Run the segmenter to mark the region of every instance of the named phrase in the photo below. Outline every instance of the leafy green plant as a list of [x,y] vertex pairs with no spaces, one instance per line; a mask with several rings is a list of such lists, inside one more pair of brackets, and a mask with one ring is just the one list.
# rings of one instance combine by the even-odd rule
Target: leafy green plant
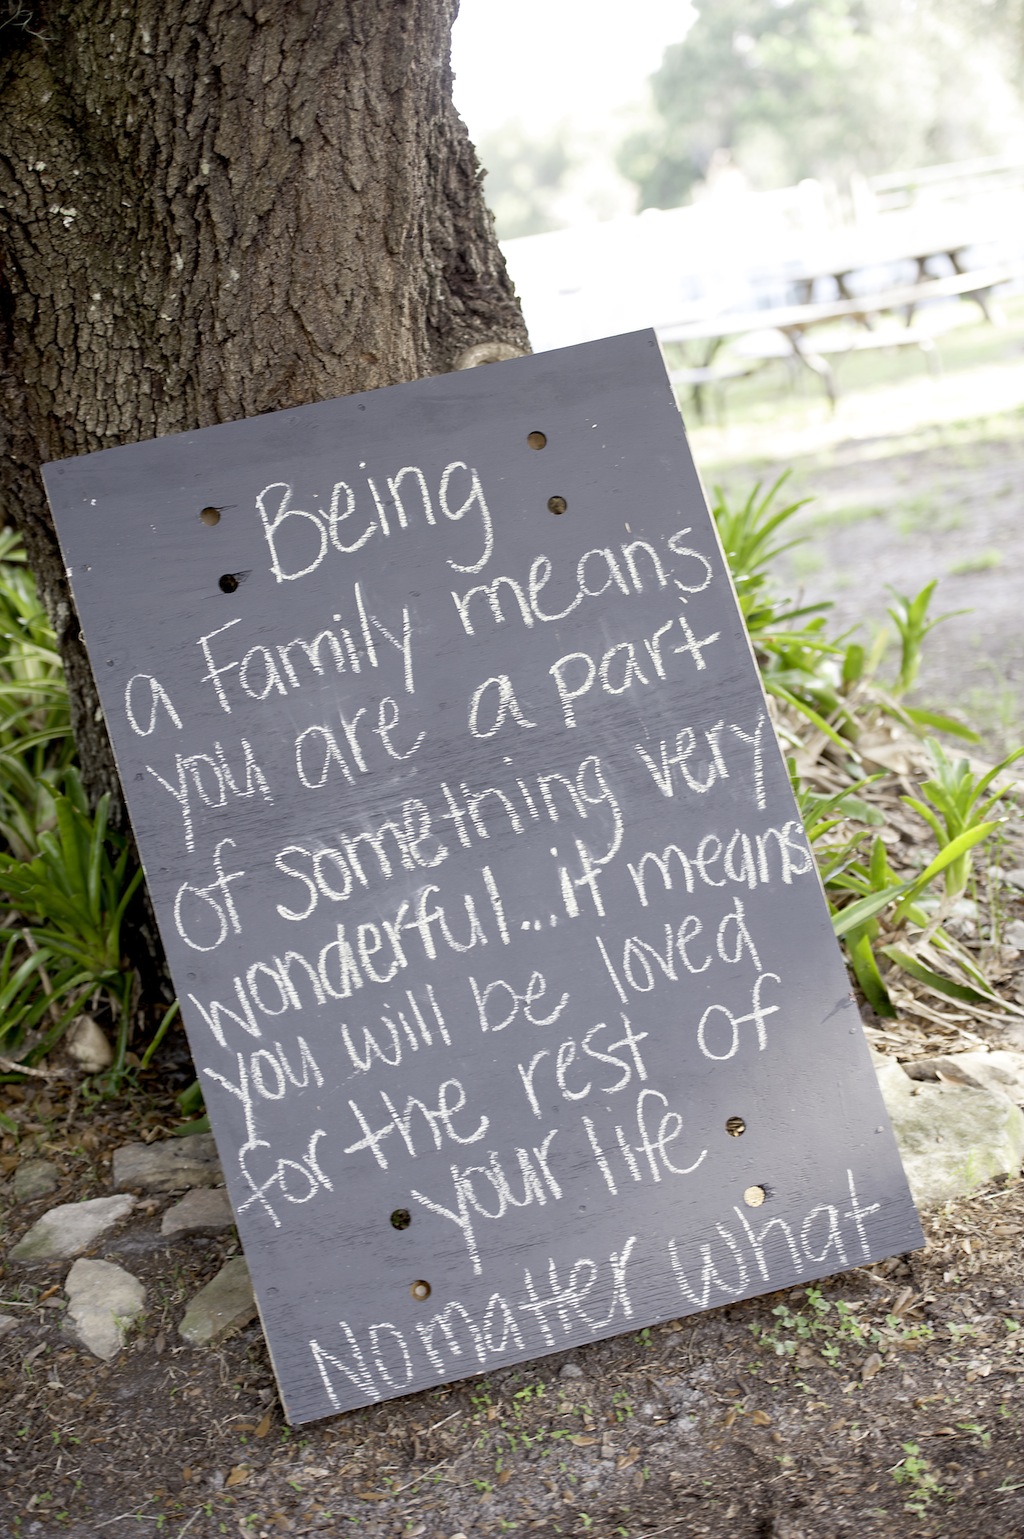
[[916,681],[924,638],[950,614],[930,617],[929,610],[936,583],[932,582],[913,598],[896,594],[890,613],[900,638],[901,656],[897,681],[885,689],[876,676],[887,641],[883,632],[869,653],[861,643],[826,635],[824,614],[831,604],[797,605],[779,596],[771,567],[778,557],[807,541],[804,533],[779,541],[779,532],[805,505],[807,499],[775,506],[788,471],[763,494],[759,482],[741,507],[732,508],[718,488],[712,509],[766,691],[795,710],[838,747],[854,741],[875,715],[889,716],[917,734],[925,728],[944,731],[974,743],[978,734],[949,714],[906,704],[902,697]]
[[[799,778],[795,760],[791,755],[787,761],[792,790],[824,884],[828,889],[850,867],[861,844],[869,837],[868,827],[846,833],[847,826],[851,821],[877,827],[885,824],[884,814],[856,794],[881,779],[880,775],[864,777],[829,795],[816,792]],[[842,831],[839,839],[829,839],[837,829]]]
[[[934,739],[927,739],[934,771],[917,796],[903,796],[904,804],[922,818],[939,843],[938,856],[908,880],[892,868],[884,840],[869,833],[887,820],[863,795],[879,777],[859,777],[855,764],[859,740],[889,717],[915,736],[934,728],[977,742],[973,730],[942,712],[907,704],[902,698],[918,679],[924,640],[947,615],[931,616],[934,581],[913,597],[896,594],[889,612],[901,642],[896,683],[886,688],[877,677],[886,646],[883,632],[869,650],[850,638],[830,639],[818,606],[799,608],[776,598],[770,563],[801,542],[801,535],[783,541],[781,531],[803,504],[775,505],[785,476],[763,494],[759,485],[736,510],[718,493],[714,512],[766,691],[784,706],[778,730],[797,752],[789,761],[791,781],[830,904],[835,932],[843,941],[859,987],[878,1014],[891,1017],[897,1013],[882,968],[894,968],[939,993],[960,1001],[1008,1006],[993,993],[976,961],[943,929],[944,908],[931,915],[921,903],[927,889],[941,877],[948,900],[963,891],[972,869],[973,848],[1000,826],[1001,819],[990,816],[999,799],[991,784],[1024,750],[1009,755],[990,772],[973,776],[965,759],[952,765]],[[800,767],[809,773],[823,750],[830,762],[824,783],[849,782],[823,794],[801,779]]]
[[892,589],[894,603],[886,610],[896,626],[900,644],[900,666],[894,689],[899,696],[908,693],[916,682],[921,665],[924,640],[937,625],[963,611],[954,611],[940,616],[930,617],[928,612],[938,579],[933,579],[913,599]]
[[[1023,747],[980,776],[972,773],[966,759],[952,765],[939,744],[930,738],[927,743],[937,775],[922,786],[922,798],[904,796],[900,799],[922,817],[935,835],[940,851],[917,876],[903,881],[892,868],[884,842],[877,836],[865,861],[856,836],[838,847],[828,848],[821,868],[837,936],[844,937],[853,972],[864,995],[879,1015],[892,1018],[896,1012],[879,960],[893,965],[934,991],[963,1003],[1006,1005],[989,986],[977,962],[942,929],[942,912],[930,914],[919,901],[928,887],[942,876],[948,904],[965,890],[971,869],[974,848],[999,828],[1001,819],[989,817],[1002,793],[985,794],[1000,773],[1024,753]],[[850,902],[842,901],[847,893],[856,894]],[[813,821],[809,832],[815,837]]]
[[[896,680],[886,689],[872,676],[871,693],[875,703],[884,713],[917,734],[929,728],[942,731],[971,743],[979,742],[978,733],[961,721],[947,713],[918,705],[912,706],[903,698],[916,682],[920,668],[924,640],[940,623],[964,611],[955,611],[932,617],[928,612],[937,585],[934,579],[913,597],[895,594],[895,605],[886,611],[895,623],[900,643],[900,662]],[[884,630],[880,636],[881,648],[876,664],[880,661],[887,640]]]
[[[61,1038],[73,1019],[82,1010],[88,992],[79,971],[69,959],[52,954],[46,945],[39,945],[32,930],[27,927],[20,930],[0,929],[0,943],[4,948],[0,969],[0,1051],[10,1063],[10,1055],[17,1055],[18,1061],[30,1065],[44,1057]],[[0,1076],[0,1083],[18,1077],[16,1067]],[[3,1114],[2,1125],[9,1131],[16,1131],[12,1120]]]
[[[929,737],[926,741],[934,768],[933,776],[921,784],[921,797],[904,796],[902,800],[922,817],[935,834],[941,851],[968,831],[983,825],[991,832],[998,826],[999,820],[985,821],[1005,794],[1001,789],[986,795],[998,776],[1024,755],[1024,745],[1010,753],[984,774],[976,775],[965,758],[952,762],[935,739]],[[968,847],[945,867],[945,890],[948,899],[956,899],[966,890],[971,870],[973,845]]]
[[754,1324],[749,1328],[761,1345],[780,1357],[794,1356],[802,1343],[814,1347],[829,1366],[838,1367],[847,1353],[854,1349],[885,1352],[892,1348],[932,1337],[932,1327],[926,1322],[907,1320],[894,1313],[887,1314],[880,1325],[859,1318],[859,1305],[842,1299],[829,1300],[819,1287],[809,1286],[804,1290],[805,1306],[795,1311],[785,1302],[775,1305],[771,1312],[775,1323],[769,1326]]
[[763,493],[759,482],[742,505],[733,508],[718,488],[712,511],[731,573],[739,605],[759,665],[766,690],[805,717],[814,727],[841,746],[842,738],[828,717],[850,721],[842,693],[844,647],[826,638],[822,613],[830,604],[796,605],[779,596],[771,568],[780,555],[805,541],[804,534],[780,541],[780,531],[805,504],[805,499],[776,507],[776,500],[788,476],[786,472]]
[[932,1500],[943,1495],[944,1490],[928,1459],[921,1457],[921,1446],[909,1440],[901,1445],[905,1456],[893,1467],[891,1472],[895,1481],[906,1487],[910,1498],[905,1504],[905,1509],[923,1518]]
[[[0,928],[0,937],[6,941],[5,961],[13,965],[19,940],[28,946],[30,956],[9,976],[12,986],[20,973],[26,981],[33,969],[49,983],[50,1028],[31,1042],[24,1059],[32,1063],[47,1052],[88,998],[98,992],[106,995],[118,1020],[118,1039],[111,1073],[115,1078],[123,1073],[136,975],[122,963],[120,937],[125,912],[141,880],[141,871],[132,868],[130,848],[124,838],[108,827],[109,798],[104,796],[91,814],[77,773],[69,768],[64,774],[65,791],[52,793],[54,826],[38,835],[38,853],[28,861],[0,854],[0,891],[27,923],[15,928]],[[40,1025],[43,1014],[29,1012],[4,1020],[0,1040],[23,1039],[27,1027]]]
[[129,851],[125,840],[108,829],[109,796],[102,797],[94,814],[90,813],[78,773],[70,772],[65,776],[65,792],[53,795],[56,827],[39,837],[39,854],[29,861],[0,856],[0,889],[34,922],[47,925],[46,942],[53,952],[66,954],[84,968],[103,978],[120,967],[120,926],[127,903],[142,877],[138,872],[129,877]]
[[59,787],[73,756],[66,682],[53,633],[16,535],[8,529],[0,532],[0,836],[14,855],[27,859],[37,852],[38,833],[53,822],[52,792]]
[[[115,1086],[123,1079],[137,985],[136,974],[121,961],[121,932],[125,913],[141,880],[125,839],[108,825],[109,798],[90,811],[75,765],[66,681],[53,632],[16,534],[0,530],[0,890],[11,909],[0,929],[0,1051],[31,1065],[52,1049],[77,1014],[103,1004],[118,1024],[114,1063],[106,1079]],[[167,1016],[160,1036],[174,1018]]]
[[[173,1130],[175,1136],[189,1136],[195,1134],[208,1132],[210,1128],[209,1115],[203,1110],[204,1104],[202,1088],[198,1080],[195,1080],[175,1097],[182,1116],[187,1119]],[[172,1009],[177,1009],[177,1001]]]
[[776,508],[774,504],[788,477],[788,471],[777,479],[763,495],[759,482],[739,508],[730,507],[721,489],[716,487],[712,510],[748,631],[753,638],[774,626],[828,606],[814,606],[811,610],[782,605],[774,594],[773,565],[782,554],[803,542],[803,535],[778,543],[776,539],[780,530],[808,501],[804,499]]

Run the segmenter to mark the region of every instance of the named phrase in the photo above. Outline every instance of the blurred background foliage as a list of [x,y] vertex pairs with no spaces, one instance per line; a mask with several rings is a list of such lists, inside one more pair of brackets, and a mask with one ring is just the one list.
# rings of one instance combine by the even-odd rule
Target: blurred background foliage
[[522,115],[483,135],[477,147],[487,174],[486,193],[503,239],[566,227],[581,217],[607,218],[649,207],[681,207],[727,171],[755,191],[779,188],[809,178],[845,185],[850,179],[982,156],[1024,152],[1024,0],[709,0],[693,13],[680,6],[680,39],[665,50],[661,65],[650,78],[646,98],[589,131],[569,122],[532,128]]

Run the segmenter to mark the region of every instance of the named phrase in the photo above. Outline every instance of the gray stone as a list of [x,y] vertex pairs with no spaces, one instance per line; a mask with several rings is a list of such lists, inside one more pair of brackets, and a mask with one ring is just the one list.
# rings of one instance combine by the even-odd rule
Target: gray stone
[[168,1238],[187,1233],[222,1230],[234,1224],[234,1216],[226,1190],[222,1187],[191,1190],[164,1213],[161,1224],[161,1234]]
[[10,1253],[10,1259],[23,1263],[72,1258],[84,1252],[133,1210],[136,1199],[126,1194],[60,1205],[43,1214]]
[[108,1362],[116,1356],[124,1344],[128,1331],[144,1310],[145,1288],[139,1280],[119,1266],[97,1259],[78,1259],[70,1269],[64,1285],[68,1300],[68,1318],[78,1339],[95,1355]]
[[1005,1095],[961,1084],[913,1081],[893,1059],[876,1060],[876,1070],[915,1202],[923,1207],[963,1195],[999,1175],[1017,1175],[1024,1157],[1024,1112]]
[[58,1167],[51,1162],[42,1158],[30,1158],[21,1161],[14,1174],[12,1181],[12,1189],[14,1200],[19,1203],[34,1201],[53,1192],[59,1184],[60,1174]]
[[125,1145],[115,1150],[113,1158],[113,1186],[118,1190],[139,1188],[154,1192],[169,1192],[198,1187],[210,1187],[223,1184],[223,1178],[212,1134],[198,1134],[178,1139],[169,1139],[151,1144],[138,1142]]
[[1015,920],[1005,927],[1002,937],[1004,944],[1019,950],[1024,950],[1024,920]]
[[4,1337],[10,1332],[18,1327],[21,1322],[18,1318],[7,1314],[0,1314],[0,1338]]
[[114,1055],[108,1038],[96,1021],[90,1015],[79,1015],[72,1023],[65,1035],[64,1044],[67,1054],[85,1074],[97,1074],[112,1064]]
[[1024,868],[1015,868],[1004,873],[1005,880],[1014,886],[1020,889],[1024,889]]
[[559,1378],[563,1380],[577,1380],[585,1377],[584,1372],[575,1362],[567,1361],[559,1371]]
[[239,1256],[228,1261],[213,1279],[194,1296],[179,1327],[179,1334],[193,1345],[204,1346],[217,1342],[233,1331],[239,1329],[251,1321],[257,1312],[245,1257]]
[[952,936],[962,938],[972,938],[977,934],[978,905],[974,899],[960,898],[954,902],[945,923],[945,927]]
[[912,1079],[931,1081],[942,1079],[1004,1095],[1020,1106],[1024,1106],[1024,1053],[1001,1049],[989,1051],[973,1051],[914,1061],[904,1066],[905,1071]]

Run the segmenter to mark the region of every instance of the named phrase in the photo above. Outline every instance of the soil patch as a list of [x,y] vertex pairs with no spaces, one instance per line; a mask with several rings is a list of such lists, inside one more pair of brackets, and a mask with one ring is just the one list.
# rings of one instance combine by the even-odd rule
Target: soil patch
[[[1024,1292],[1019,1261],[1024,1185],[985,1189],[926,1218],[927,1250],[826,1281],[631,1334],[293,1431],[283,1424],[260,1331],[253,1325],[213,1352],[186,1347],[175,1332],[186,1301],[236,1247],[234,1239],[164,1241],[159,1232],[160,1198],[105,1244],[102,1255],[137,1274],[148,1289],[146,1324],[115,1364],[102,1365],[64,1333],[59,1285],[67,1266],[9,1271],[2,1296],[20,1323],[3,1341],[0,1492],[5,1534],[94,1539],[97,1534],[191,1536],[365,1533],[371,1539],[522,1533],[595,1536],[712,1535],[736,1539],[975,1535],[980,1512],[990,1539],[1016,1539],[1024,1526]],[[89,1165],[49,1142],[46,1150],[65,1170],[67,1194],[92,1195],[107,1189],[103,1151]],[[42,1205],[17,1210],[20,1229]]]

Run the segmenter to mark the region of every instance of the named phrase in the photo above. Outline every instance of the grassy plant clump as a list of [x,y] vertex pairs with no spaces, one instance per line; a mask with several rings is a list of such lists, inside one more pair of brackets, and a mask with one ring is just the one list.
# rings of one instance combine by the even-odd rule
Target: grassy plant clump
[[753,1324],[749,1328],[760,1346],[777,1357],[794,1357],[803,1349],[814,1353],[831,1367],[864,1376],[865,1366],[871,1377],[871,1354],[877,1354],[876,1362],[890,1352],[932,1338],[934,1328],[925,1321],[905,1318],[892,1311],[879,1322],[861,1319],[862,1305],[842,1299],[830,1301],[819,1287],[810,1286],[803,1290],[805,1306],[794,1310],[785,1301],[772,1307],[773,1325]]
[[142,879],[126,840],[108,826],[109,798],[90,810],[75,766],[66,683],[53,634],[15,534],[0,531],[0,829],[0,903],[9,911],[0,913],[0,1055],[9,1063],[35,1065],[55,1047],[75,1016],[89,1008],[116,1027],[116,1049],[110,1077],[115,1081],[123,1074],[137,988],[135,971],[122,959],[121,933],[125,912]]
[[38,853],[38,833],[52,821],[52,795],[74,757],[66,683],[55,639],[16,535],[10,530],[0,530],[0,838],[11,853],[24,860]]
[[[0,853],[0,892],[17,911],[19,923],[0,932],[7,939],[8,955],[21,939],[30,951],[26,981],[37,996],[43,979],[49,986],[46,1013],[39,1013],[38,997],[28,1010],[34,1027],[46,1024],[23,1057],[30,1062],[45,1055],[73,1019],[98,992],[105,995],[118,1024],[117,1045],[112,1072],[115,1077],[123,1071],[136,984],[135,972],[122,961],[120,938],[125,911],[142,878],[139,868],[132,869],[128,842],[108,828],[109,796],[102,797],[94,813],[90,812],[76,770],[69,766],[63,774],[64,790],[51,792],[53,827],[45,827],[38,833],[38,851],[30,860]],[[5,1018],[5,1037],[15,1029],[13,1014]],[[21,1020],[21,1036],[29,1022]],[[27,1004],[23,988],[20,1006]]]
[[[880,1017],[896,1016],[892,992],[896,979],[913,980],[931,994],[962,1003],[1016,1009],[993,991],[978,960],[947,931],[946,924],[972,880],[977,847],[997,833],[1015,808],[1022,787],[1005,773],[1024,753],[1022,746],[993,766],[978,767],[962,756],[952,760],[930,731],[939,730],[973,744],[979,739],[969,726],[946,713],[904,699],[917,680],[925,638],[948,615],[931,616],[934,581],[912,597],[896,594],[889,610],[900,650],[893,678],[883,678],[886,639],[884,634],[869,653],[855,639],[829,636],[823,606],[799,607],[776,595],[770,563],[801,540],[780,535],[803,504],[783,502],[784,476],[763,495],[759,486],[737,511],[718,493],[713,511],[781,741],[787,751],[793,789],[818,865],[835,926],[862,994]],[[920,824],[920,841],[934,843],[936,853],[915,870],[896,869],[893,862],[902,837],[893,824],[901,806]],[[917,794],[892,795],[893,759],[912,760],[921,778]]]
[[921,1446],[911,1441],[901,1444],[904,1456],[892,1469],[893,1479],[903,1487],[906,1494],[905,1509],[919,1518],[924,1518],[932,1500],[944,1494],[944,1489],[938,1478],[930,1461],[921,1455]]

